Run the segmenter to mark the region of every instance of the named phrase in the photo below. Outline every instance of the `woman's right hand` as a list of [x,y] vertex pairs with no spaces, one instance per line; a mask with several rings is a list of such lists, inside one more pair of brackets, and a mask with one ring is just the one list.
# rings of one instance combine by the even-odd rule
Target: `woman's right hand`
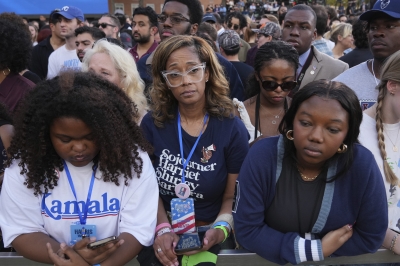
[[154,251],[156,256],[161,263],[166,266],[178,266],[179,264],[177,256],[174,250],[174,249],[177,244],[179,240],[179,238],[175,233],[171,232],[169,232],[157,237],[156,238],[153,245]]
[[329,256],[342,246],[343,244],[349,240],[353,233],[352,226],[353,225],[346,225],[336,230],[331,231],[322,238],[322,249],[324,257],[325,258]]

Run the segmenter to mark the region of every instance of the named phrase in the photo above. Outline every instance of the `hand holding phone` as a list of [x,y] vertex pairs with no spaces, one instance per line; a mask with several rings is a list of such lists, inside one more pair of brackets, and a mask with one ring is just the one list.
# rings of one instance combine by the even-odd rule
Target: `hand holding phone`
[[100,247],[109,244],[107,243],[117,242],[118,240],[116,236],[110,236],[112,237],[105,238],[88,244],[87,247],[87,248],[92,249],[96,249]]

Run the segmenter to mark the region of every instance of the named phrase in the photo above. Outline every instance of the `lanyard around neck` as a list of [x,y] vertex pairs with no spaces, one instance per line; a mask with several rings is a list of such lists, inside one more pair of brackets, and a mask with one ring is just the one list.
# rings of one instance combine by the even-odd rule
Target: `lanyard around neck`
[[97,169],[97,166],[94,167],[91,179],[89,188],[86,202],[83,207],[83,211],[80,210],[78,202],[74,185],[67,165],[65,161],[63,161],[65,171],[72,191],[74,195],[76,201],[76,205],[78,212],[80,222],[81,226],[86,224],[88,209],[89,203],[90,205],[90,200],[93,188],[95,178],[95,174]]
[[179,137],[180,151],[183,163],[182,174],[182,178],[181,183],[185,183],[185,170],[188,164],[202,135],[202,134],[208,118],[208,114],[206,112],[206,115],[204,117],[202,130],[201,131],[186,160],[184,159],[183,146],[182,139],[181,120],[180,112],[178,110],[178,119],[177,117],[178,123],[178,131]]

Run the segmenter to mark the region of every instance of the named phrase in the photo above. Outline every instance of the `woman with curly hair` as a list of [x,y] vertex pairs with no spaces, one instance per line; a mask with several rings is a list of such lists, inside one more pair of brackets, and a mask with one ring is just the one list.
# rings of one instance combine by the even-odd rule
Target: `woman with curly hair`
[[[194,265],[200,262],[207,262],[211,265],[215,265],[220,245],[228,236],[232,229],[232,207],[236,178],[248,150],[248,134],[242,122],[233,115],[233,105],[229,97],[229,86],[215,53],[205,40],[198,37],[186,36],[173,36],[162,42],[158,47],[155,53],[152,66],[153,86],[150,92],[152,103],[152,111],[145,116],[141,124],[146,137],[154,147],[152,158],[159,184],[160,195],[155,242],[153,246],[157,259],[164,265],[176,264],[179,260],[185,265]],[[194,202],[195,222],[192,218],[186,228],[180,228],[176,214],[172,214],[172,228],[170,212],[178,209],[170,206],[178,201],[177,196],[185,198],[184,202]],[[197,250],[189,252],[175,250],[180,236],[183,240],[187,236],[185,233],[194,231],[204,232],[204,240],[200,240],[202,247],[198,246]]]
[[86,72],[88,71],[93,72],[108,80],[116,85],[124,91],[125,91],[128,97],[137,105],[139,117],[137,121],[140,125],[140,121],[147,112],[147,101],[144,92],[144,84],[137,70],[135,62],[128,52],[116,44],[111,43],[106,40],[101,39],[94,44],[93,49],[91,49],[87,52],[82,63],[82,71]]
[[[15,117],[15,135],[9,148],[10,158],[5,174],[0,201],[0,222],[6,247],[12,245],[22,256],[35,261],[60,265],[124,265],[138,254],[142,247],[153,244],[153,235],[156,224],[158,190],[154,170],[146,152],[151,149],[134,120],[138,115],[134,105],[124,92],[111,83],[92,74],[66,72],[55,78],[41,83],[26,96]],[[92,241],[106,238],[112,236],[117,236],[117,241],[93,250],[87,247]]]
[[32,47],[31,36],[27,27],[19,16],[14,13],[1,13],[0,16],[0,95],[0,102],[3,102],[12,113],[19,102],[27,91],[33,88],[35,84],[26,78],[22,77],[19,73],[25,69],[30,59]]
[[400,111],[399,107],[400,95],[400,79],[399,75],[400,67],[400,51],[397,51],[387,59],[381,70],[381,80],[377,87],[379,91],[377,101],[373,106],[364,111],[363,116],[363,120],[360,127],[360,135],[359,139],[360,143],[369,149],[373,154],[381,172],[385,186],[387,201],[389,222],[383,246],[400,256],[400,239],[399,235],[400,229],[400,207],[398,203],[400,199],[400,190],[399,186],[400,170],[399,166],[400,154],[399,150],[400,144],[399,134],[400,130]]

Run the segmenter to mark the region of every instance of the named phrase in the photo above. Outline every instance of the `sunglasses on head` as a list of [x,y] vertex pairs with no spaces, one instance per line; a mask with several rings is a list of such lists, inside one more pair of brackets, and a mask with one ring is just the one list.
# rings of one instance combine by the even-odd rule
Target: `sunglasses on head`
[[230,23],[227,25],[230,30],[232,27],[232,25],[234,30],[238,30],[239,29],[239,25]]
[[284,82],[280,84],[276,82],[272,81],[262,81],[262,88],[268,91],[273,91],[277,89],[279,85],[283,91],[290,91],[294,89],[297,85],[297,82],[295,81],[290,81]]
[[101,28],[106,28],[107,26],[116,27],[116,26],[111,24],[105,23],[101,23],[97,25],[103,27]]

